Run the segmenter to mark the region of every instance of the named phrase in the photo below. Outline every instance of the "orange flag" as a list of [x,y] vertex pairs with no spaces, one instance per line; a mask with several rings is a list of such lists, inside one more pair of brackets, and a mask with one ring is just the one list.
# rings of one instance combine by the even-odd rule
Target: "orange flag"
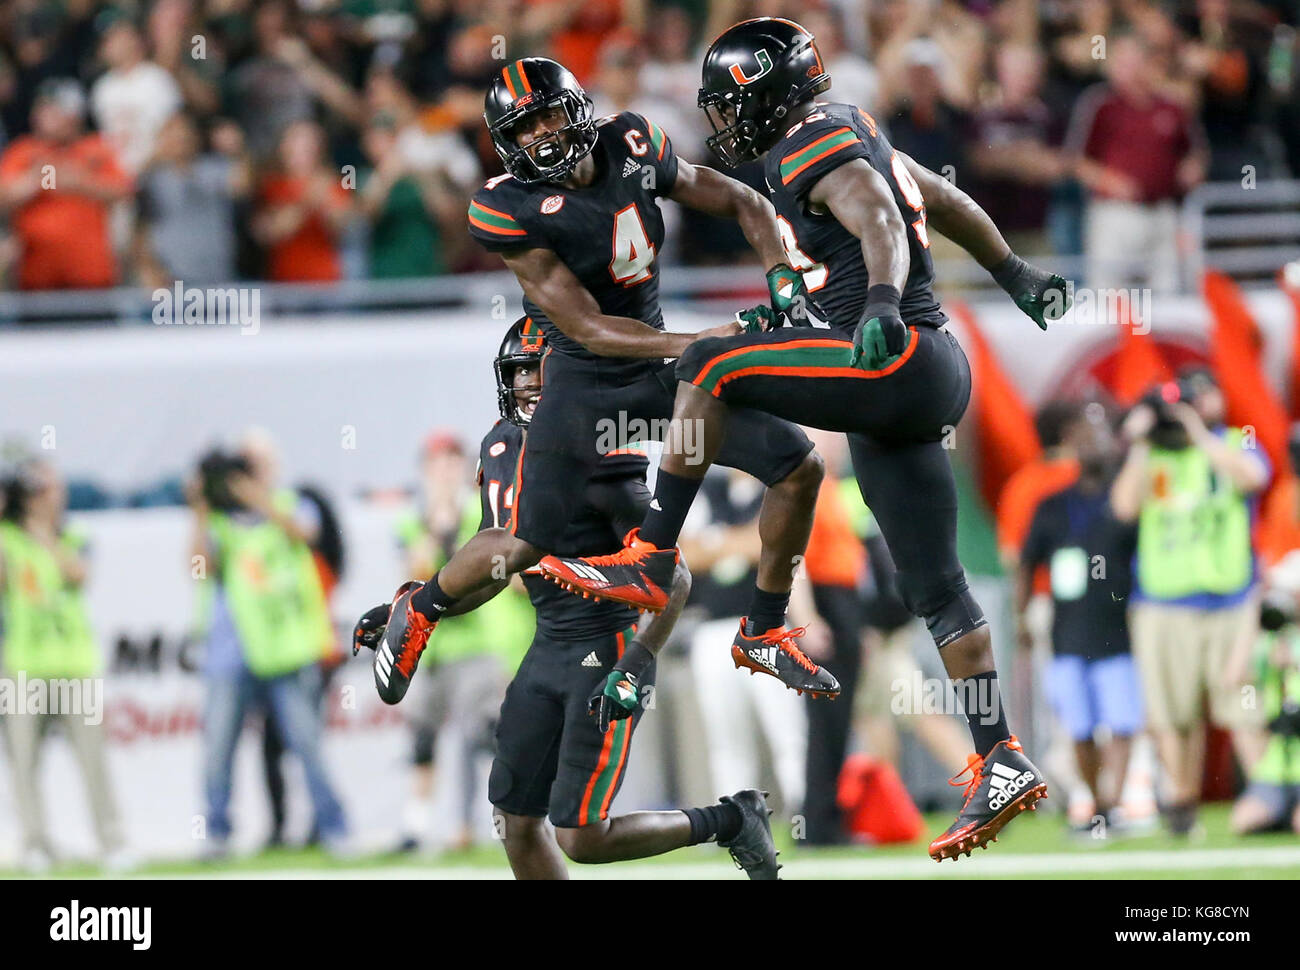
[[1147,328],[1146,333],[1138,333],[1129,302],[1121,293],[1118,304],[1120,344],[1111,388],[1118,401],[1126,407],[1135,403],[1149,388],[1173,378],[1173,373],[1149,331],[1150,321],[1145,321]]
[[955,300],[950,305],[953,315],[961,322],[970,352],[973,374],[972,402],[968,413],[973,414],[979,438],[979,481],[981,493],[990,509],[995,509],[1004,485],[1014,472],[1040,456],[1041,449],[1031,412],[999,364],[968,306]]
[[1272,482],[1262,498],[1257,531],[1258,544],[1266,558],[1274,558],[1286,552],[1296,537],[1295,481],[1290,468],[1288,448],[1289,420],[1285,409],[1260,366],[1262,340],[1257,326],[1236,284],[1218,271],[1207,270],[1203,280],[1203,291],[1213,318],[1210,339],[1211,358],[1216,375],[1226,399],[1229,423],[1243,427],[1253,427],[1257,442],[1269,457],[1273,470]]

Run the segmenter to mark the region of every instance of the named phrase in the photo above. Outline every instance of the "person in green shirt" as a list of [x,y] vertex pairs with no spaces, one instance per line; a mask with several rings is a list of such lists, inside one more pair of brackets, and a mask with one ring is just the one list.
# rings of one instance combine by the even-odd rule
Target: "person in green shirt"
[[25,683],[24,690],[14,690],[3,712],[15,800],[21,822],[24,867],[38,872],[48,868],[54,855],[39,783],[39,759],[51,725],[57,720],[81,767],[105,866],[117,869],[128,867],[122,826],[104,749],[102,690],[94,690],[95,679],[102,677],[101,657],[81,592],[89,571],[83,538],[63,523],[67,491],[53,466],[44,460],[24,459],[4,484],[0,541],[0,674],[11,683]]
[[1234,805],[1230,823],[1233,831],[1241,835],[1288,828],[1300,834],[1300,628],[1296,624],[1296,601],[1293,593],[1279,589],[1271,592],[1264,602],[1261,612],[1262,632],[1255,646],[1256,677],[1262,709],[1269,722],[1271,736],[1264,753],[1251,770],[1247,787]]

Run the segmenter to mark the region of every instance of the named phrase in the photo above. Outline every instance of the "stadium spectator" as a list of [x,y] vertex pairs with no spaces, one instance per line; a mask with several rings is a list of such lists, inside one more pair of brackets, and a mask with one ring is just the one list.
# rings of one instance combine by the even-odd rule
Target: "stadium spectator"
[[877,110],[880,83],[876,67],[862,55],[853,51],[846,36],[843,11],[833,6],[820,9],[812,9],[800,14],[802,24],[815,36],[824,65],[833,78],[831,100],[857,105],[870,113]]
[[200,136],[193,119],[183,112],[174,114],[162,128],[153,158],[139,179],[139,217],[135,250],[137,279],[148,288],[168,287],[177,279],[195,287],[236,279],[236,203],[248,196],[251,185],[251,165],[243,149],[242,132],[232,123],[223,123],[212,131],[213,151],[200,154]]
[[1208,371],[1196,370],[1138,403],[1124,421],[1123,432],[1131,447],[1112,489],[1111,503],[1118,520],[1137,523],[1138,535],[1131,631],[1133,651],[1141,675],[1146,713],[1167,779],[1166,822],[1175,834],[1188,834],[1195,825],[1204,754],[1202,691],[1209,695],[1209,720],[1230,730],[1242,769],[1249,770],[1263,749],[1257,713],[1229,676],[1235,653],[1252,639],[1258,620],[1254,596],[1257,569],[1252,533],[1255,499],[1272,475],[1268,460],[1243,430],[1225,425],[1225,398]]
[[[1069,486],[1078,475],[1078,461],[1064,441],[1064,429],[1082,413],[1081,403],[1071,400],[1049,400],[1040,407],[1035,416],[1035,426],[1043,452],[1038,459],[1021,467],[1008,478],[998,498],[996,508],[999,555],[1005,570],[1013,569],[1039,503],[1045,497]],[[1036,584],[1036,592],[1047,592],[1046,574]]]
[[[1045,498],[1037,508],[1016,569],[1013,589],[1019,646],[1032,650],[1034,639],[1025,618],[1037,567],[1049,568],[1053,618],[1051,637],[1053,657],[1047,676],[1046,693],[1057,717],[1073,743],[1078,769],[1093,798],[1092,814],[1113,828],[1126,774],[1132,738],[1141,727],[1141,703],[1137,676],[1130,650],[1127,617],[1136,529],[1117,520],[1110,506],[1109,489],[1119,453],[1102,405],[1094,403],[1079,411],[1064,429],[1063,444],[1079,461],[1078,481]],[[1109,734],[1105,748],[1099,747],[1095,736],[1101,727]],[[1097,832],[1090,822],[1083,831]]]
[[434,169],[414,170],[398,147],[395,124],[390,117],[381,116],[372,120],[363,137],[363,149],[371,167],[361,179],[359,202],[361,211],[370,223],[369,248],[369,277],[383,279],[441,275],[449,270],[443,250],[447,226],[463,219],[463,196],[447,183],[441,171]]
[[1208,150],[1200,124],[1182,107],[1157,90],[1160,81],[1147,42],[1136,33],[1127,33],[1108,39],[1107,82],[1089,89],[1077,102],[1065,145],[1078,177],[1089,192],[1085,233],[1088,285],[1099,288],[1119,288],[1138,282],[1161,293],[1179,289],[1179,231],[1178,199],[1205,178]]
[[[474,818],[487,813],[479,781],[483,758],[491,755],[496,716],[508,684],[532,638],[534,615],[526,596],[512,585],[479,610],[440,622],[438,647],[417,676],[403,708],[413,732],[412,786],[403,815],[403,849],[415,850],[428,835],[433,813],[435,764],[440,767],[443,783],[455,791],[452,848],[465,848],[474,841]],[[478,490],[473,487],[463,443],[449,432],[435,432],[426,440],[422,456],[419,507],[406,510],[396,521],[396,532],[403,554],[406,576],[432,575],[483,524]]]
[[283,133],[278,154],[279,168],[264,179],[259,190],[260,209],[255,213],[252,227],[255,238],[267,249],[267,278],[276,282],[322,282],[339,280],[342,274],[339,249],[340,236],[354,214],[350,192],[343,187],[341,174],[326,163],[322,128],[314,122],[300,120],[288,126]]
[[[153,62],[168,72],[177,84],[186,108],[195,116],[206,118],[217,113],[221,104],[219,84],[224,63],[217,35],[206,30],[201,5],[188,0],[157,0],[149,10],[145,30]],[[196,38],[202,38],[203,50],[196,49]]]
[[693,576],[692,596],[683,615],[699,619],[690,643],[690,665],[705,730],[705,744],[713,789],[728,792],[759,776],[759,733],[766,739],[785,814],[797,813],[804,800],[807,748],[806,711],[799,697],[767,677],[738,677],[728,646],[735,635],[753,587],[761,545],[756,522],[764,493],[763,484],[733,469],[710,469],[687,519],[680,545],[683,558],[690,564]]
[[68,79],[53,79],[40,86],[32,110],[32,134],[16,139],[0,157],[0,214],[8,214],[19,249],[18,287],[30,290],[113,286],[118,280],[118,268],[109,233],[109,210],[112,204],[128,197],[133,183],[102,136],[84,132],[85,98],[78,82]]
[[1061,135],[1050,110],[1040,97],[1044,57],[1037,48],[1023,43],[1000,47],[994,55],[997,90],[996,99],[978,109],[972,121],[973,132],[970,157],[975,176],[974,197],[997,224],[1016,252],[1042,252],[1046,247],[1042,232],[1045,227],[1052,188],[1068,175],[1068,166],[1056,143]]
[[93,119],[97,128],[113,147],[122,166],[133,176],[140,172],[153,154],[157,137],[167,120],[182,106],[180,87],[168,71],[147,59],[144,39],[137,25],[127,17],[110,11],[111,21],[103,30],[98,56],[108,69],[92,86],[90,99]]
[[204,645],[203,773],[206,808],[205,858],[218,859],[227,855],[233,826],[229,811],[234,757],[246,711],[254,705],[268,709],[286,744],[302,763],[321,839],[327,850],[338,855],[349,852],[344,812],[329,779],[321,747],[321,659],[334,650],[334,634],[311,549],[321,526],[314,505],[278,484],[278,460],[273,442],[263,431],[247,432],[236,457],[210,455],[186,490],[193,513],[192,559],[195,578],[202,581]]
[[[53,466],[44,460],[25,459],[4,483],[0,529],[0,669],[6,677],[27,677],[27,686],[14,692],[20,703],[4,716],[14,796],[22,829],[22,864],[29,872],[48,870],[56,852],[50,839],[40,781],[40,757],[51,727],[56,723],[74,752],[81,770],[105,867],[120,870],[133,864],[124,847],[123,829],[104,748],[102,662],[82,592],[89,566],[84,536],[64,524],[67,490]],[[61,704],[79,699],[80,709],[64,709]],[[43,697],[38,708],[26,706]]]
[[912,157],[921,164],[943,175],[956,175],[966,172],[965,140],[968,134],[969,118],[961,106],[949,98],[941,77],[945,55],[939,44],[928,37],[919,37],[909,42],[902,52],[901,77],[888,88],[883,85],[881,110],[885,113],[884,126],[894,147]]

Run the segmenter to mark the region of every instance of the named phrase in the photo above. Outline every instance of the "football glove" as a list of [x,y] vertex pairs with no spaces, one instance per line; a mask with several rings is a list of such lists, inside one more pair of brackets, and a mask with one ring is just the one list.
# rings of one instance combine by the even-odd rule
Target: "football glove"
[[382,641],[388,622],[391,610],[391,603],[384,603],[370,609],[360,617],[354,628],[352,652],[355,657],[362,646],[375,650]]
[[900,316],[899,307],[900,294],[896,287],[888,284],[876,284],[868,290],[866,305],[856,329],[850,366],[870,371],[878,370],[886,366],[900,355],[906,347],[908,331]]
[[1063,277],[1034,266],[1013,253],[989,271],[996,282],[1010,295],[1017,306],[1043,330],[1047,330],[1047,321],[1060,319],[1072,304],[1072,288]]
[[598,717],[598,726],[602,734],[607,731],[612,721],[625,719],[633,715],[641,701],[637,677],[629,672],[615,669],[610,672],[603,683],[598,685],[588,700],[588,714]]
[[771,299],[771,308],[775,322],[765,329],[784,326],[813,326],[813,318],[825,320],[826,314],[810,295],[802,274],[784,263],[779,263],[768,270],[766,275]]
[[781,325],[770,307],[761,304],[754,307],[736,313],[735,321],[743,328],[745,333],[753,334],[765,332]]

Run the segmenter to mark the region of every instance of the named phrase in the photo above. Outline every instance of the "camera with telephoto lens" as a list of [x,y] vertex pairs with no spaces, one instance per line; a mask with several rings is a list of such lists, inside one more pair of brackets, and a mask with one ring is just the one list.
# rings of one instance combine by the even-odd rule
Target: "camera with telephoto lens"
[[239,454],[225,452],[219,449],[213,449],[203,456],[198,466],[202,493],[205,500],[214,510],[225,512],[239,511],[244,507],[235,497],[231,491],[229,481],[232,474],[250,474],[252,469],[246,457]]
[[1186,378],[1177,380],[1165,382],[1147,392],[1141,401],[1154,411],[1156,419],[1148,435],[1152,445],[1167,450],[1180,450],[1188,447],[1190,443],[1185,429],[1176,416],[1172,405],[1179,403],[1194,404],[1198,390],[1196,382]]

